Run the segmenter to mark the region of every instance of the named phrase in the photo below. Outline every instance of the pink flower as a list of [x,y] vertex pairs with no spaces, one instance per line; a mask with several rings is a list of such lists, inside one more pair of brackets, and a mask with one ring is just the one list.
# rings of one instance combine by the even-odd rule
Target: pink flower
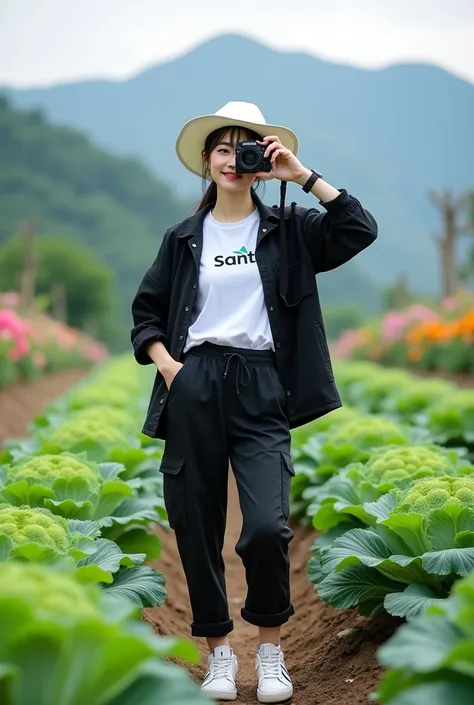
[[13,361],[17,361],[23,357],[28,353],[29,349],[29,344],[24,338],[17,341],[15,347],[8,351],[8,358]]
[[457,309],[458,308],[458,304],[457,300],[453,297],[445,297],[441,302],[441,308],[446,311],[452,311]]
[[15,337],[22,336],[26,333],[27,327],[24,321],[17,316],[11,309],[2,309],[0,312],[0,330],[9,329]]
[[363,331],[359,329],[349,329],[342,334],[334,345],[333,348],[334,356],[342,358],[348,358],[365,340],[365,335]]

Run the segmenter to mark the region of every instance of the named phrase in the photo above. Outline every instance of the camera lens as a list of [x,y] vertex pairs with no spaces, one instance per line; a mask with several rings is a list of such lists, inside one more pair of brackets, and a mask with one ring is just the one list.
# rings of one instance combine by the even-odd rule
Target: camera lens
[[244,149],[241,153],[241,161],[243,165],[247,168],[254,168],[258,164],[260,160],[260,156],[255,150],[251,149]]

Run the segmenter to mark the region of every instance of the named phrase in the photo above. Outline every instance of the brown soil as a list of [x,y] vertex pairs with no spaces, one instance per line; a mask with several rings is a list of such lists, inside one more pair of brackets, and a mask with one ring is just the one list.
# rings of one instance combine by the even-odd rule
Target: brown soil
[[[372,620],[362,618],[352,611],[337,611],[319,600],[315,590],[307,578],[306,568],[309,557],[308,551],[316,535],[308,528],[294,526],[295,536],[291,544],[291,562],[292,598],[296,613],[282,629],[282,642],[288,667],[294,683],[293,705],[366,705],[368,695],[376,686],[380,670],[376,662],[375,653],[379,645],[393,632],[399,621],[387,616]],[[233,552],[241,529],[241,515],[233,476],[230,482],[230,495],[226,541],[224,551],[230,610],[236,627],[230,638],[239,661],[238,690],[239,694],[238,705],[256,703],[256,680],[254,665],[257,629],[241,620],[240,608],[244,601],[246,589],[245,577],[240,558]],[[191,617],[186,585],[177,550],[173,532],[167,532],[159,526],[158,533],[162,539],[163,551],[155,567],[165,573],[169,597],[162,607],[145,610],[145,617],[160,634],[189,637]],[[207,647],[203,639],[193,639],[200,649],[202,656],[201,666],[190,668],[192,676],[199,680],[203,677]]]
[[84,370],[65,370],[52,374],[46,375],[33,384],[26,382],[15,383],[0,391],[0,446],[7,439],[25,436],[27,427],[30,421],[43,410],[44,405],[63,394],[67,389],[85,376],[88,372]]

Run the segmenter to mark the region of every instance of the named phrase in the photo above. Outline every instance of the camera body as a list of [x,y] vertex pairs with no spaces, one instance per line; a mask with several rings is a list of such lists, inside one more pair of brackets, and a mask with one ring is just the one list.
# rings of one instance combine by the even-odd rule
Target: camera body
[[270,161],[270,157],[264,157],[265,151],[268,145],[263,146],[252,140],[247,140],[238,143],[236,147],[235,156],[235,169],[236,173],[243,174],[263,172],[270,173],[273,169]]

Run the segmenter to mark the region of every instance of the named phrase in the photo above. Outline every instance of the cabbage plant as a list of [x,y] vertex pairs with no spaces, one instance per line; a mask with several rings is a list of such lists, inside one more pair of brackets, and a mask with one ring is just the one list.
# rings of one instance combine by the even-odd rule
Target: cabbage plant
[[434,444],[428,445],[411,445],[379,450],[374,452],[366,463],[353,463],[331,478],[323,485],[315,490],[312,496],[313,500],[307,511],[312,518],[314,527],[318,530],[327,531],[337,525],[344,522],[358,526],[370,525],[374,523],[374,517],[366,512],[363,505],[367,502],[374,501],[394,488],[404,489],[415,480],[425,477],[449,475],[462,475],[474,473],[474,466],[459,456],[456,451],[443,448]]
[[404,490],[393,490],[375,502],[364,503],[363,508],[375,521],[374,526],[366,529],[358,528],[347,531],[337,538],[332,545],[320,548],[323,578],[319,583],[318,592],[321,598],[341,610],[356,606],[362,614],[372,615],[384,608],[392,615],[411,618],[423,612],[432,603],[447,597],[455,580],[467,575],[474,569],[474,476],[456,477],[425,477],[415,481]]
[[[21,457],[12,463],[0,468],[0,500],[16,505],[25,505],[44,507],[65,518],[97,521],[103,528],[103,535],[116,541],[126,530],[159,521],[163,522],[166,516],[163,498],[150,491],[140,496],[137,489],[141,487],[141,479],[121,480],[124,468],[120,463],[96,463],[89,460],[86,453],[75,454],[65,453]],[[145,539],[150,545],[153,539]]]
[[139,618],[139,613],[130,602],[117,600],[95,586],[82,585],[72,575],[41,565],[12,561],[0,564],[0,700],[3,705],[119,705],[154,705],[159,702],[168,705],[197,705],[208,702],[183,669],[164,662],[164,657],[173,657],[195,663],[199,659],[196,647],[189,642],[172,638],[159,638]]
[[78,579],[84,582],[96,582],[119,598],[129,600],[142,607],[162,605],[166,598],[163,575],[151,568],[140,565],[148,558],[146,552],[126,553],[114,542],[101,537],[101,529],[96,522],[89,521],[67,520],[45,509],[26,506],[16,507],[6,504],[0,504],[0,562],[14,559],[51,565],[60,563],[66,569],[75,571]]
[[428,608],[424,615],[401,627],[379,650],[377,656],[381,665],[390,669],[383,677],[377,694],[380,701],[389,705],[444,705],[451,703],[458,705],[472,705],[474,693],[474,572],[468,577],[459,581],[454,587],[451,596],[443,602]]
[[382,400],[380,406],[381,412],[393,415],[401,420],[408,422],[416,422],[419,414],[435,403],[455,390],[454,384],[444,379],[425,379],[412,382],[408,387],[403,387],[394,391]]
[[[404,426],[388,419],[375,415],[363,415],[332,427],[326,433],[311,437],[302,447],[303,453],[315,463],[315,471],[313,481],[314,485],[322,484],[341,469],[355,462],[366,462],[375,450],[382,447],[407,445],[416,441],[423,437],[423,433],[419,434],[416,429]],[[303,496],[308,502],[312,501],[313,494],[318,492],[308,487]]]
[[386,369],[382,370],[379,368],[376,373],[352,385],[351,391],[353,398],[357,399],[357,407],[367,412],[377,413],[381,411],[384,403],[387,398],[397,393],[402,389],[408,389],[413,382],[414,376],[407,372],[402,370],[392,370]]
[[427,427],[435,440],[443,445],[458,446],[465,446],[474,452],[474,389],[459,389],[445,396],[429,407],[424,414],[419,414],[418,423],[423,424]]

